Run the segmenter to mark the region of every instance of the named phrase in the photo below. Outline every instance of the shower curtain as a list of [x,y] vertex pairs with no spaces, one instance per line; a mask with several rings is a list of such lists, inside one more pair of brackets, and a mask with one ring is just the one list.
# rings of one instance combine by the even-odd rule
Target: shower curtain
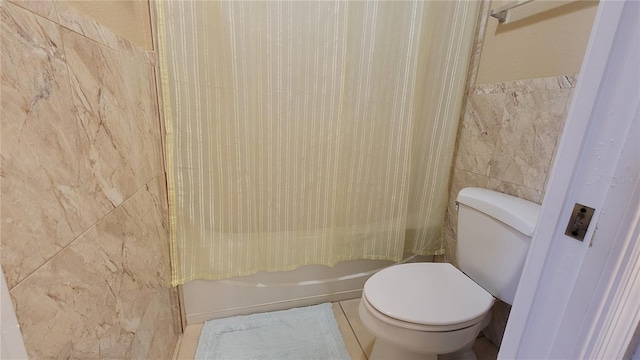
[[401,260],[403,253],[442,254],[444,217],[453,149],[479,3],[474,1],[301,1],[173,1],[156,1],[159,64],[164,108],[174,286],[195,279],[219,279],[259,272],[289,270],[307,264],[331,265],[351,259]]

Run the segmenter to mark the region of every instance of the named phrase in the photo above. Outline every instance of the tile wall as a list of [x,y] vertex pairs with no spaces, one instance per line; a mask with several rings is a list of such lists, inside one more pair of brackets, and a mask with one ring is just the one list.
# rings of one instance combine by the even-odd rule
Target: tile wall
[[455,201],[457,194],[462,188],[471,186],[491,189],[526,199],[538,203],[542,202],[547,179],[557,144],[559,140],[575,83],[575,76],[554,77],[475,86],[470,89],[464,107],[464,114],[459,128],[446,221],[445,233],[449,260],[456,264],[456,236],[457,218],[455,208]]
[[1,261],[29,355],[32,359],[89,358],[170,358],[179,333],[176,292],[169,285],[169,248],[166,195],[153,54],[138,48],[60,1],[1,1],[0,5],[1,25],[1,90],[0,173],[1,197]]
[[[458,193],[463,187],[476,187],[487,188],[523,198],[538,203],[542,202],[551,165],[561,134],[575,84],[576,77],[572,75],[472,86],[467,94],[462,121],[459,128],[445,226],[445,242],[447,249],[447,261],[457,264],[456,247],[457,214],[455,208],[455,200]],[[496,345],[500,345],[510,308],[507,304],[499,302],[494,306],[492,324],[485,329],[486,336]]]

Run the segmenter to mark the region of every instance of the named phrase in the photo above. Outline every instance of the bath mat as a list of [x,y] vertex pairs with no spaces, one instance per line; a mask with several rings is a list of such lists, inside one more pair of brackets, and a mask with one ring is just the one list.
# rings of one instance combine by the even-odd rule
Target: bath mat
[[318,305],[272,312],[205,321],[200,337],[196,352],[195,359],[216,359],[225,360],[248,359],[271,359],[275,360],[296,359],[350,359],[333,313],[331,304],[326,303]]

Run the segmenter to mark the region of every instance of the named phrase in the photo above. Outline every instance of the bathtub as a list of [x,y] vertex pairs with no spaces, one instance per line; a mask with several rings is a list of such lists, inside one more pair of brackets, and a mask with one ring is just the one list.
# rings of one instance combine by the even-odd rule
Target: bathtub
[[[371,260],[354,260],[340,263],[333,267],[318,265],[309,265],[290,271],[257,274],[222,280],[194,280],[182,286],[182,302],[187,325],[204,322],[211,319],[262,312],[280,310],[329,302],[341,301],[360,297],[364,284],[369,277],[381,269],[395,264],[391,261]],[[402,262],[431,261],[433,257],[421,256],[409,256]]]

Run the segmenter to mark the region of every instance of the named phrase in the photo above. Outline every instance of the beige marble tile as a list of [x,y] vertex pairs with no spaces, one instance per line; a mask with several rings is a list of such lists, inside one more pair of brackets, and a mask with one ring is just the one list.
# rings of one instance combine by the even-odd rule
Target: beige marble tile
[[[129,214],[136,214],[141,218],[137,222],[142,231],[135,244],[125,242],[122,251],[127,251],[127,270],[133,272],[137,281],[147,287],[155,289],[157,293],[145,311],[130,347],[130,358],[139,358],[154,359],[167,358],[174,348],[180,329],[180,317],[178,309],[176,288],[170,288],[169,231],[166,197],[165,181],[162,174],[155,178],[140,190],[129,200],[122,205],[123,210]],[[137,296],[136,290],[132,290],[134,297]]]
[[490,177],[542,191],[544,186],[557,138],[563,126],[570,92],[570,88],[559,90],[541,90],[528,93],[520,93],[516,92],[508,94],[502,123],[496,144],[496,149],[490,173]]
[[144,63],[62,28],[44,17],[56,20],[57,3],[17,1],[18,5],[1,1],[2,51],[1,181],[2,191],[2,261],[28,350],[32,358],[168,358],[177,339],[178,325],[175,289],[169,289],[168,229],[166,197],[162,166],[153,69]]
[[454,164],[455,168],[483,175],[489,175],[497,137],[504,110],[506,97],[505,94],[489,94],[487,95],[468,95],[463,118],[458,136],[458,146],[456,150],[456,156]]
[[445,241],[448,261],[456,264],[456,238],[457,216],[455,208],[455,199],[460,189],[470,186],[493,189],[538,203],[542,201],[550,166],[557,146],[576,77],[571,75],[475,86],[471,88],[465,102],[465,110],[458,137],[448,204],[445,216]]
[[182,337],[182,341],[180,345],[176,359],[179,360],[191,360],[195,359],[195,355],[199,339],[200,334],[205,323],[196,324],[188,325],[185,330]]
[[116,34],[108,28],[99,23],[93,19],[85,15],[80,11],[63,0],[55,0],[59,19],[59,23],[66,28],[106,46],[123,53],[147,64],[151,64],[151,58],[147,51],[132,44],[132,43]]
[[332,308],[334,315],[346,347],[349,354],[352,360],[365,360],[367,359],[358,341],[340,304],[336,302],[332,304]]
[[144,314],[130,346],[130,353],[126,355],[133,359],[166,359],[170,357],[174,349],[178,334],[175,330],[176,316],[177,314],[171,304],[169,292],[164,289],[151,302]]
[[77,358],[169,358],[178,335],[174,330],[175,312],[172,308],[168,289],[169,275],[169,261],[166,249],[167,228],[161,217],[158,201],[162,193],[162,178],[157,178],[141,189],[125,203],[117,208],[43,266],[11,290],[26,346],[32,359]]
[[171,359],[173,360],[177,360],[182,340],[182,338],[183,334],[180,334],[176,343]]
[[151,67],[124,56],[113,50],[95,43],[76,33],[63,28],[62,33],[72,86],[73,100],[78,115],[84,141],[90,143],[89,147],[83,148],[85,166],[91,170],[98,186],[115,206],[119,204],[140,187],[162,171],[162,166],[157,106],[155,102],[154,73]]
[[113,205],[97,187],[90,172],[84,165],[83,149],[90,145],[83,139],[72,101],[65,55],[61,47],[62,42],[57,25],[5,1],[2,7],[2,77],[0,86],[2,106],[0,139],[2,159],[0,176],[2,189],[1,217],[2,261],[9,288],[14,286],[112,209]]
[[525,187],[520,185],[514,184],[504,181],[498,179],[490,178],[488,184],[487,188],[493,190],[497,191],[531,201],[540,204],[542,201],[542,191]]
[[510,305],[498,300],[491,309],[492,317],[490,322],[487,327],[481,331],[487,338],[492,343],[496,345],[494,346],[500,347],[503,338],[511,308]]
[[58,17],[56,9],[54,0],[10,0],[10,2],[22,7],[36,14],[44,17],[48,19],[57,23],[58,21]]
[[445,220],[445,233],[455,238],[457,233],[457,218],[456,201],[458,194],[463,188],[472,187],[487,188],[489,178],[486,176],[458,169],[453,169],[448,205]]
[[2,177],[2,260],[8,283],[12,287],[51,257],[162,170],[157,111],[152,68],[98,45],[94,42],[65,30],[64,49],[58,26],[13,4],[2,3],[2,123],[1,127]]
[[447,262],[457,267],[458,267],[457,256],[457,238],[452,236],[448,234],[445,234],[444,237],[446,251],[444,261],[442,262]]
[[349,323],[362,349],[367,357],[368,358],[371,353],[376,338],[366,329],[360,320],[358,312],[360,298],[356,299],[341,301],[340,304]]
[[514,81],[507,83],[507,92],[530,92],[540,90],[552,90],[569,89],[574,87],[576,82],[576,75],[567,75],[563,76],[558,76],[542,78],[521,80]]
[[500,93],[519,92],[530,92],[540,90],[554,90],[575,88],[577,79],[577,75],[565,75],[561,76],[558,76],[542,78],[518,80],[509,82],[489,84],[474,85],[469,91],[468,94],[484,95]]
[[502,94],[506,93],[507,89],[507,83],[494,83],[492,84],[486,84],[476,85],[471,88],[468,93],[470,95],[481,95],[498,94]]
[[489,340],[489,339],[481,335],[474,344],[473,349],[477,360],[493,360],[497,359],[498,352],[498,348],[493,344]]

